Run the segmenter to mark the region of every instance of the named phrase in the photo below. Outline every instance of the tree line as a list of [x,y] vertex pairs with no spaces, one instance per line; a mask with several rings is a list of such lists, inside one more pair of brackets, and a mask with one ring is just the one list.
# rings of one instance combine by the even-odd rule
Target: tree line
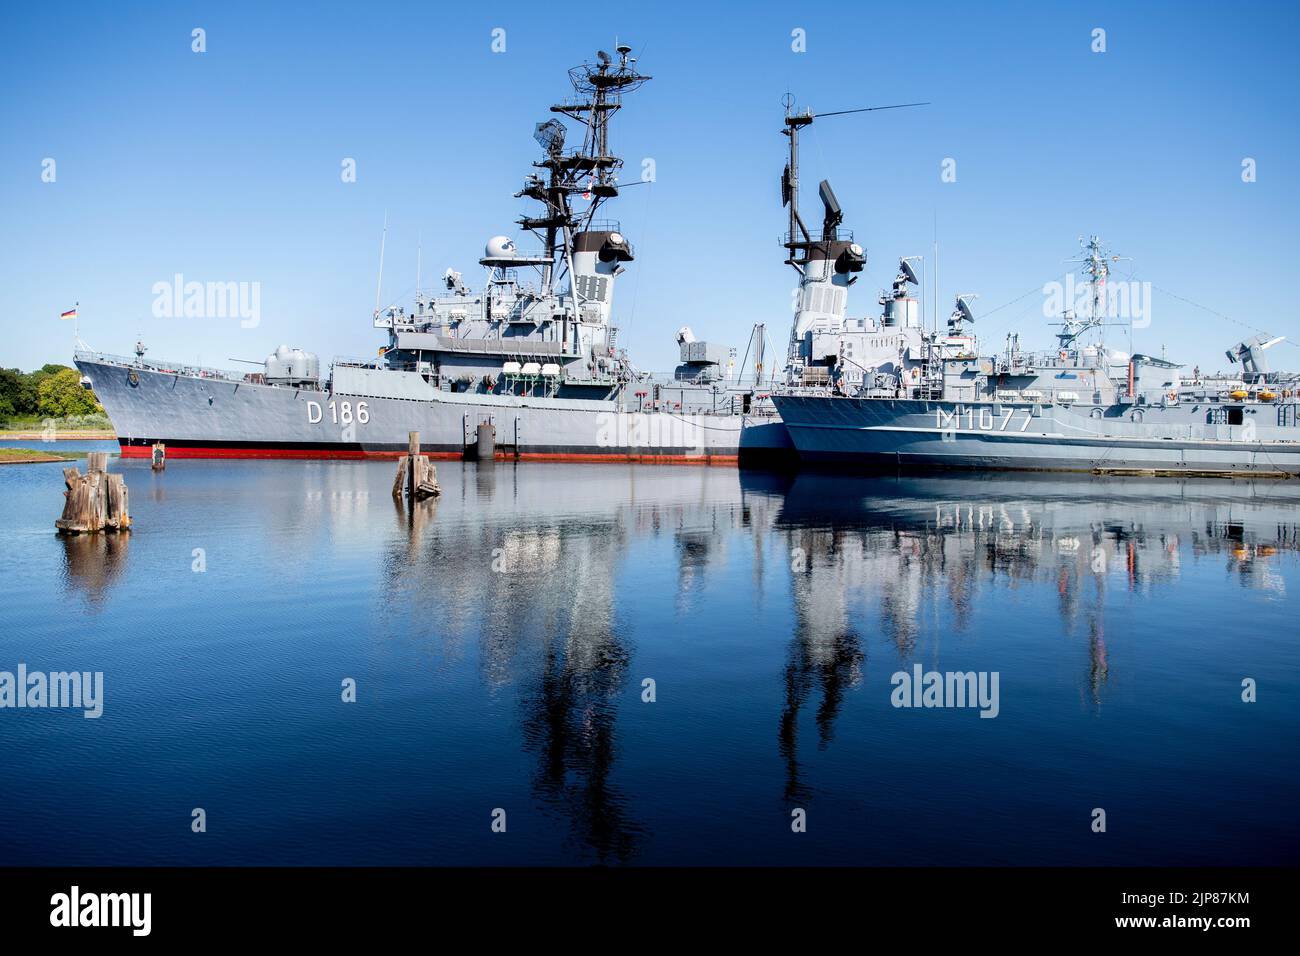
[[15,368],[0,369],[0,420],[29,417],[62,417],[91,414],[102,410],[92,391],[81,386],[79,373],[76,369],[57,364],[47,364],[27,374]]

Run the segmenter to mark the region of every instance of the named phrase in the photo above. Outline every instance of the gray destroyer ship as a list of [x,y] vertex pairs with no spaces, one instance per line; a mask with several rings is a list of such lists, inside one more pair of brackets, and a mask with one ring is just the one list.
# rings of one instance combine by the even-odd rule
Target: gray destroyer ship
[[1266,351],[1283,339],[1260,336],[1238,343],[1226,353],[1241,373],[1182,377],[1180,365],[1162,357],[1127,353],[1084,339],[1094,329],[1101,340],[1106,319],[1105,288],[1111,260],[1096,237],[1088,239],[1082,261],[1089,288],[1088,315],[1064,314],[1056,350],[1038,353],[1021,350],[1017,334],[1011,334],[1001,355],[983,356],[966,325],[974,320],[970,295],[959,296],[945,332],[924,329],[905,292],[916,277],[905,259],[874,335],[893,335],[891,357],[864,363],[853,355],[851,336],[827,336],[821,349],[815,328],[808,337],[817,371],[804,379],[818,384],[781,390],[772,397],[802,461],[871,469],[958,468],[1173,474],[1300,476],[1300,375],[1272,371]]
[[[624,161],[610,150],[610,119],[623,107],[623,97],[646,83],[628,46],[620,45],[615,58],[604,52],[568,73],[575,95],[550,109],[558,116],[536,126],[534,137],[544,153],[516,195],[537,205],[517,222],[537,248],[520,250],[508,236],[492,237],[478,263],[485,269],[485,286],[474,291],[450,268],[435,296],[418,291],[412,307],[377,308],[372,323],[388,336],[377,360],[335,360],[325,378],[315,354],[281,345],[260,371],[246,374],[147,360],[141,343],[132,358],[79,350],[74,360],[112,419],[124,456],[148,456],[154,442],[165,442],[170,457],[257,457],[358,458],[404,454],[408,432],[419,431],[425,452],[435,456],[704,463],[766,462],[793,456],[793,448],[769,398],[771,375],[764,382],[764,326],[757,325],[736,369],[736,352],[697,338],[688,325],[677,332],[681,364],[668,376],[639,371],[619,343],[613,317],[614,290],[636,257],[619,222],[603,217],[606,206],[628,185],[617,180]],[[577,124],[582,142],[569,146],[570,128],[559,116]]]

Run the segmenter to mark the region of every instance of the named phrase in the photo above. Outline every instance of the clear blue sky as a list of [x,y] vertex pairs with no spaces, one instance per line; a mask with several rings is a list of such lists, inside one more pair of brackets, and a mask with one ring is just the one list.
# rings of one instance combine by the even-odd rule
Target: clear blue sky
[[[611,208],[638,249],[615,307],[624,342],[641,368],[669,369],[675,360],[674,330],[689,323],[700,336],[743,347],[752,322],[764,320],[780,348],[788,334],[793,273],[780,262],[781,94],[821,111],[929,99],[927,108],[826,119],[814,125],[804,145],[805,208],[816,210],[815,182],[828,175],[870,260],[849,311],[872,316],[900,255],[929,254],[938,219],[943,315],[954,292],[977,291],[983,345],[996,349],[1013,326],[1026,344],[1050,344],[1040,293],[990,312],[1065,272],[1080,234],[1099,233],[1142,280],[1249,324],[1300,340],[1292,281],[1298,257],[1297,4],[1276,2],[794,4],[620,3],[575,6],[549,26],[557,8],[541,4],[376,3],[42,3],[8,7],[0,40],[0,365],[27,368],[71,359],[72,329],[57,314],[80,301],[82,337],[94,348],[124,354],[142,332],[154,356],[226,366],[228,357],[259,359],[281,342],[333,355],[373,355],[382,340],[371,326],[382,216],[390,214],[384,297],[394,299],[415,285],[417,234],[423,234],[425,284],[451,265],[478,281],[477,259],[488,236],[510,232],[523,204],[511,197],[537,154],[531,128],[568,89],[565,70],[619,39],[632,43],[653,79],[615,120],[614,141],[635,179],[643,156],[656,159],[658,182],[628,190]],[[1157,291],[1150,327],[1135,334],[1137,348],[1213,368],[1247,330]],[[181,272],[188,280],[261,282],[261,325],[245,330],[233,319],[158,319],[151,314],[153,284]],[[1274,350],[1275,363],[1300,368],[1294,346]],[[358,182],[340,182],[342,158],[357,159]],[[957,160],[957,183],[939,182],[943,158]],[[207,53],[191,53],[192,28],[207,30]],[[1092,28],[1107,30],[1107,53],[1090,51]],[[1242,158],[1257,160],[1258,182],[1241,182]],[[492,28],[506,29],[506,53],[490,52]],[[807,30],[807,53],[791,52],[792,29]],[[57,182],[41,182],[43,158],[57,160]]]

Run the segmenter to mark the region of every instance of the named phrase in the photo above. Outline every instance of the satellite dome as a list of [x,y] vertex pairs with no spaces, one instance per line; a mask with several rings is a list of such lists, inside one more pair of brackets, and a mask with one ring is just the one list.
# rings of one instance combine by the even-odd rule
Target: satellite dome
[[513,258],[517,253],[514,241],[506,236],[493,236],[487,243],[485,249],[485,257],[490,259]]

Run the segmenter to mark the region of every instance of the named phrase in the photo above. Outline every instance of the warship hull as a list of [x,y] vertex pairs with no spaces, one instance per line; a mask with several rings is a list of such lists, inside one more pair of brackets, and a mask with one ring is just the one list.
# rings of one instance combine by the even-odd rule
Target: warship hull
[[406,453],[409,432],[419,432],[424,453],[441,458],[475,457],[480,422],[493,425],[495,458],[527,460],[614,461],[715,465],[780,463],[796,457],[786,431],[776,416],[711,413],[638,412],[611,401],[438,391],[417,374],[359,368],[336,368],[331,388],[289,387],[120,363],[81,354],[75,359],[113,423],[124,457],[149,457],[154,442],[166,443],[169,458],[250,458],[353,459],[396,457]]
[[866,469],[976,469],[1151,474],[1300,476],[1300,435],[1296,403],[1230,408],[1214,403],[1096,406],[879,399],[785,394],[772,396],[802,462]]

